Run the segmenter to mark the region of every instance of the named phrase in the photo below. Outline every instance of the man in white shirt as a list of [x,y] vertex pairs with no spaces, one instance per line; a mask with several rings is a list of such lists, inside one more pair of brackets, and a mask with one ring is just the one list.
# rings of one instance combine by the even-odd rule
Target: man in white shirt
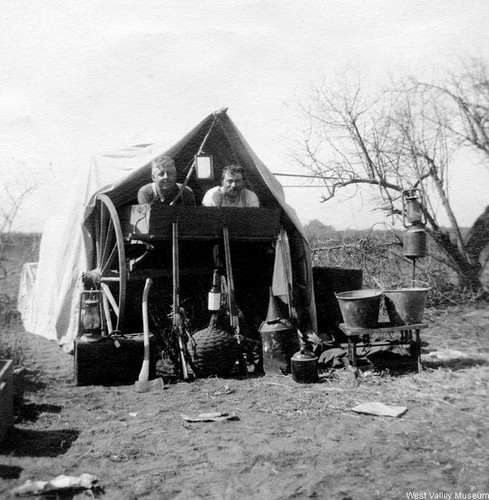
[[202,206],[225,207],[260,207],[258,198],[254,192],[248,189],[244,188],[244,169],[239,165],[234,164],[224,167],[221,179],[221,186],[217,186],[207,191],[202,202]]

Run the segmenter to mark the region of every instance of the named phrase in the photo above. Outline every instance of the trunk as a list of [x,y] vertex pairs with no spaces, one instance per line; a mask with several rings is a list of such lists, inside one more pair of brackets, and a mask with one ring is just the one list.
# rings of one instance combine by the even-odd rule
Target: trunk
[[457,273],[459,285],[475,291],[480,288],[479,274],[480,276],[481,266],[478,261],[472,263],[462,254],[457,246],[452,243],[448,234],[438,229],[434,231],[427,230],[439,248],[447,255],[450,267]]

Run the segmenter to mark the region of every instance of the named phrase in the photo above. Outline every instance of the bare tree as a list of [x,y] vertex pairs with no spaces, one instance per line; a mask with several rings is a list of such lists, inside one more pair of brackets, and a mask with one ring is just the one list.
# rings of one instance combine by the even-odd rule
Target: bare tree
[[425,115],[428,120],[437,122],[439,112],[444,114],[443,126],[447,135],[460,146],[469,146],[482,153],[485,158],[489,157],[489,72],[486,64],[481,59],[471,59],[461,62],[461,68],[459,72],[448,71],[444,80],[438,84],[412,80],[413,85],[417,93],[424,93],[428,95],[431,102],[430,112]]
[[7,265],[7,246],[13,237],[13,228],[23,204],[30,194],[35,190],[38,185],[36,177],[24,162],[11,158],[5,158],[0,158],[2,174],[2,180],[0,184],[0,280],[6,278],[14,272],[20,271],[17,269],[13,269]]
[[[428,84],[411,79],[397,84],[392,89],[366,96],[360,84],[329,87],[324,83],[316,87],[305,109],[309,124],[302,141],[304,150],[297,160],[324,184],[325,192],[321,201],[326,202],[342,191],[354,195],[369,186],[379,208],[394,218],[402,218],[402,193],[409,189],[418,188],[422,195],[422,210],[426,223],[426,231],[443,253],[445,263],[456,271],[462,283],[477,289],[480,264],[467,251],[463,235],[451,203],[448,188],[454,153],[465,147],[475,148],[489,155],[488,125],[489,115],[489,86],[484,67],[475,63],[460,74],[450,73],[444,83],[439,85]],[[449,228],[445,229],[440,222],[442,211],[449,222]]]

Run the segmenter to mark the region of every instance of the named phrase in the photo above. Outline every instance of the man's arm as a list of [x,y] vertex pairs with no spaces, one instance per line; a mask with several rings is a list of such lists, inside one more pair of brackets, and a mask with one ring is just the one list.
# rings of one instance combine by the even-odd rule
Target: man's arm
[[137,198],[138,200],[138,204],[145,204],[150,203],[154,200],[154,195],[153,191],[152,184],[147,184],[143,186],[142,186],[138,192]]
[[193,191],[190,187],[186,186],[185,185],[184,191],[182,194],[183,200],[183,204],[191,206],[196,205],[196,201],[195,196]]
[[219,188],[214,187],[207,191],[202,201],[202,205],[204,206],[208,206],[213,207],[220,206],[220,199]]
[[246,190],[245,195],[246,193],[246,206],[249,207],[260,207],[260,205],[259,200],[257,196],[254,192],[250,190]]

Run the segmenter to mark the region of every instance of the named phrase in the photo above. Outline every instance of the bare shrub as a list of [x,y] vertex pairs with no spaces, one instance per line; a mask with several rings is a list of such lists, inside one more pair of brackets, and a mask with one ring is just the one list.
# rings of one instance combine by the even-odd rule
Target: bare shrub
[[354,231],[336,232],[331,239],[323,240],[312,238],[311,245],[313,266],[333,267],[359,269],[363,270],[363,287],[368,288],[384,288],[404,286],[409,286],[413,277],[417,280],[427,283],[431,289],[428,295],[428,307],[440,307],[464,303],[475,298],[474,293],[458,285],[456,273],[436,258],[436,249],[430,256],[417,260],[414,267],[413,261],[404,257],[402,253],[402,233],[383,231],[360,232]]

